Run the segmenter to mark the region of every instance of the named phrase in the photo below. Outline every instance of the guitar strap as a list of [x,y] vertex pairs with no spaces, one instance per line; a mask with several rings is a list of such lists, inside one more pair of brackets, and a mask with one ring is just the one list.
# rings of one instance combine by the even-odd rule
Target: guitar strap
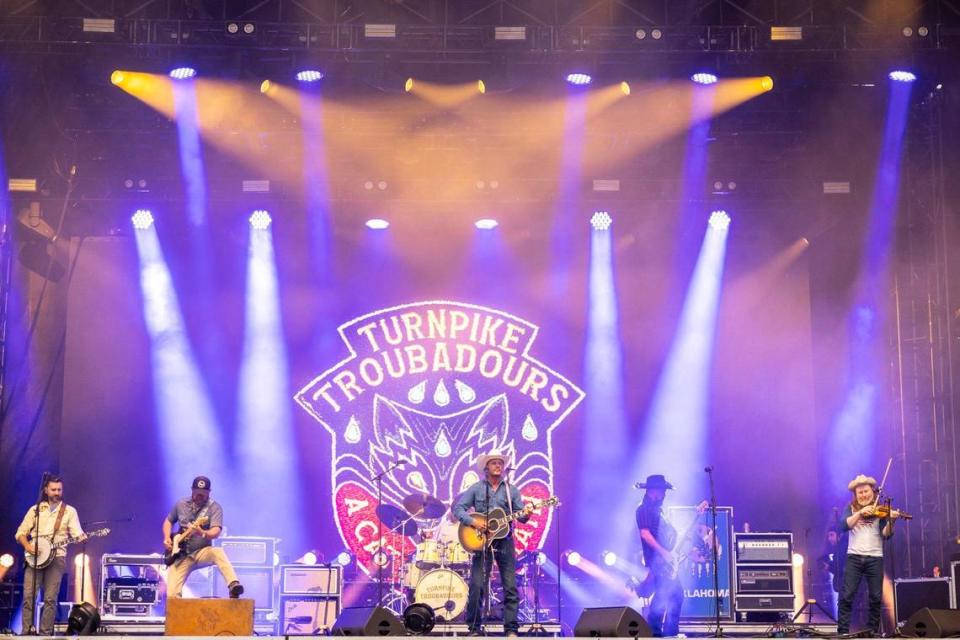
[[67,504],[62,502],[55,522],[51,540],[53,543],[57,534],[62,523],[63,518],[67,509]]
[[[514,510],[513,509],[511,491],[511,487],[508,481],[504,477],[504,483],[506,491],[507,496],[508,508],[508,513],[513,514]],[[513,525],[512,521],[509,526],[512,533]]]

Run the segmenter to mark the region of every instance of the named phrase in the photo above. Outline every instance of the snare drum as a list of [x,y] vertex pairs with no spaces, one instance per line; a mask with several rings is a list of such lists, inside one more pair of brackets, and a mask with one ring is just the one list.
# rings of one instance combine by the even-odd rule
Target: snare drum
[[466,582],[460,575],[448,569],[436,569],[424,574],[417,585],[414,596],[414,602],[427,604],[433,609],[437,617],[448,622],[463,613],[467,603],[468,595],[468,587]]
[[445,557],[446,565],[455,568],[463,568],[469,566],[472,561],[471,554],[458,542],[448,543],[445,549]]
[[428,569],[438,567],[442,564],[443,554],[443,546],[435,540],[424,540],[417,545],[415,559],[416,565],[422,569]]

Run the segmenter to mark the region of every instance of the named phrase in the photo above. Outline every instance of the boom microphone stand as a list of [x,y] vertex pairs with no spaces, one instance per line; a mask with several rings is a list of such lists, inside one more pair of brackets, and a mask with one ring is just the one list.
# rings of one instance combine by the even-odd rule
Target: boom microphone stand
[[721,598],[719,590],[719,574],[717,534],[717,507],[712,466],[706,466],[704,470],[708,474],[710,487],[710,507],[712,519],[712,538],[713,574],[715,618],[715,630],[714,637],[723,637],[723,632],[720,620]]
[[[382,520],[378,514],[378,536],[377,551],[374,556],[378,569],[378,587],[377,606],[381,605],[383,596],[382,592],[383,588],[383,567],[385,563],[385,556],[383,551]],[[378,506],[382,505],[382,478],[394,469],[404,465],[406,460],[399,460],[394,462],[383,471],[373,477],[377,486],[377,500]]]
[[33,616],[30,621],[21,621],[28,626],[24,631],[26,634],[35,629],[34,623],[36,619],[37,611],[36,603],[38,575],[39,571],[37,564],[36,551],[38,551],[38,546],[40,526],[40,506],[45,498],[45,490],[48,480],[51,475],[48,471],[44,471],[42,476],[41,485],[38,498],[34,508],[34,514],[35,518],[33,538],[34,552],[34,565],[31,569],[32,584]]

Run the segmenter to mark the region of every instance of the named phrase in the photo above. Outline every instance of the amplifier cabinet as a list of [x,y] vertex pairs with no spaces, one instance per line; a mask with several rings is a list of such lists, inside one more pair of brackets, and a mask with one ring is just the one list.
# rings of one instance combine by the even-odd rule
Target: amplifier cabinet
[[[239,580],[244,587],[244,593],[242,597],[254,601],[256,610],[273,610],[275,600],[275,579],[273,567],[241,567],[234,567]],[[213,567],[215,572],[213,593],[214,597],[225,598],[229,596],[229,591],[220,572]]]
[[786,565],[752,565],[736,566],[737,594],[793,594],[792,575],[792,566]]
[[158,554],[102,554],[101,559],[100,584],[101,610],[103,615],[136,618],[154,617],[161,614],[162,604],[159,600],[160,586],[164,579],[162,557]]
[[158,598],[159,582],[128,577],[111,577],[104,580],[106,596],[105,603],[110,605],[125,604],[155,604]]
[[342,567],[338,565],[312,565],[292,564],[280,566],[280,590],[283,595],[312,595],[337,596],[341,594],[342,584]]
[[268,537],[236,536],[222,536],[214,540],[214,545],[222,548],[234,566],[273,566],[273,562],[276,543],[276,539]]
[[926,607],[933,609],[952,609],[957,607],[954,599],[953,580],[947,577],[937,578],[898,579],[894,580],[894,592],[895,616],[898,626],[919,610]]
[[736,564],[753,563],[770,564],[783,563],[792,564],[792,533],[735,533]]
[[769,611],[778,612],[792,612],[794,608],[794,595],[761,595],[737,594],[735,598],[737,612],[744,612]]
[[280,595],[280,634],[285,635],[326,635],[333,626],[340,612],[340,598],[335,596]]

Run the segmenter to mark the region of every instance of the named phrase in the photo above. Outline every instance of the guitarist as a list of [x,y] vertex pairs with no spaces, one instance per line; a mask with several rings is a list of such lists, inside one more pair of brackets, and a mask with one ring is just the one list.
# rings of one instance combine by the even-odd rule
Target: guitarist
[[[491,546],[473,554],[466,617],[469,636],[481,635],[482,603],[494,558],[499,569],[504,595],[504,632],[506,637],[517,637],[519,629],[518,619],[519,599],[516,583],[516,558],[512,533],[494,541]],[[529,507],[524,507],[519,489],[509,484],[503,476],[507,458],[497,453],[478,456],[477,469],[486,477],[470,487],[462,494],[453,507],[453,513],[461,523],[475,528],[482,533],[486,526],[475,522],[468,511],[472,507],[477,514],[484,514],[495,508],[502,508],[508,515],[521,508],[528,511],[516,520],[523,522],[529,520]]]
[[[39,532],[39,536],[49,538],[51,542],[58,542],[68,537],[79,537],[83,535],[76,509],[63,502],[63,483],[60,477],[51,474],[43,483],[43,496],[39,505],[39,530],[37,526],[36,506],[30,508],[16,532],[16,539],[27,553],[36,554],[36,548],[30,537]],[[24,634],[34,634],[38,632],[34,626],[34,605],[38,588],[42,588],[44,605],[38,633],[47,636],[53,636],[58,597],[62,578],[66,570],[66,547],[56,549],[53,561],[46,568],[35,570],[25,566],[22,617]]]
[[653,595],[647,618],[655,637],[677,636],[679,632],[679,620],[684,597],[683,589],[674,571],[672,549],[676,541],[677,534],[675,529],[661,514],[666,491],[675,488],[661,475],[649,475],[644,483],[638,483],[636,487],[645,489],[643,500],[636,510],[636,520],[642,543],[644,561],[649,570],[653,585]]
[[230,598],[238,598],[244,590],[230,561],[223,550],[212,546],[212,540],[218,537],[222,531],[223,511],[219,503],[210,499],[210,479],[204,476],[199,476],[193,479],[191,497],[178,500],[163,523],[164,546],[168,553],[173,549],[172,525],[179,522],[180,531],[187,531],[196,521],[201,524],[192,526],[192,533],[179,542],[184,554],[169,566],[167,573],[167,598],[181,598],[183,585],[192,571],[215,563],[228,586]]

